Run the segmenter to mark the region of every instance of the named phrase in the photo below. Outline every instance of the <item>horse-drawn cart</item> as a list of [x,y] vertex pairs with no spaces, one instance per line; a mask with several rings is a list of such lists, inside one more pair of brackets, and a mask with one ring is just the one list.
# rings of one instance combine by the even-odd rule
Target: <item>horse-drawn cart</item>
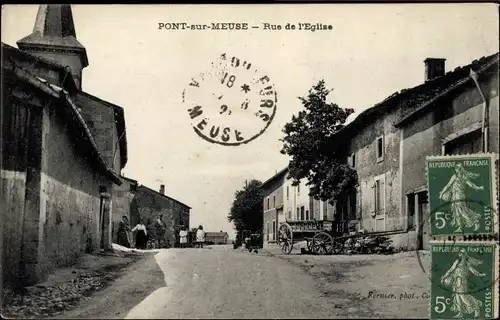
[[334,251],[337,244],[335,237],[339,235],[331,228],[329,229],[325,226],[324,221],[311,220],[301,221],[287,221],[280,224],[278,235],[278,241],[281,251],[286,254],[290,254],[292,252],[294,243],[306,241],[307,249],[310,253],[321,255],[329,255]]

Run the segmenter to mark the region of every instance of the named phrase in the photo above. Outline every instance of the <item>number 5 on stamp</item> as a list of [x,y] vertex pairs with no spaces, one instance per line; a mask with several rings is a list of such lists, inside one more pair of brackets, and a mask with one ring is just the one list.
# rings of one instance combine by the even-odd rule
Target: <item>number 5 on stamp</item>
[[498,244],[491,242],[469,242],[441,243],[431,242],[431,256],[432,264],[438,267],[431,270],[431,286],[430,319],[475,319],[493,319],[498,318],[498,280],[499,262]]
[[437,156],[428,157],[426,163],[429,200],[431,228],[431,236],[435,237],[444,236],[462,236],[483,234],[488,235],[496,235],[498,231],[496,178],[494,154],[479,154],[477,155]]

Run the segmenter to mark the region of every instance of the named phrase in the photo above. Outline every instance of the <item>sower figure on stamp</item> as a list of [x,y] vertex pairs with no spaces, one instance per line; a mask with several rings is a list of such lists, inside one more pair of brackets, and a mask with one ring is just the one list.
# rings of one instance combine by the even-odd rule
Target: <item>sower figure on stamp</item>
[[484,186],[478,186],[471,181],[473,179],[479,177],[479,174],[473,173],[465,170],[461,164],[458,164],[455,168],[454,174],[446,185],[439,194],[439,198],[450,203],[450,209],[453,217],[451,223],[452,226],[457,226],[457,230],[454,232],[462,232],[464,226],[469,228],[473,227],[476,232],[479,228],[479,223],[481,216],[480,214],[475,212],[467,206],[466,191],[467,186],[476,190],[483,190]]
[[465,314],[474,314],[474,317],[479,317],[480,309],[482,305],[482,301],[467,293],[469,281],[471,274],[477,276],[482,277],[486,276],[475,269],[473,267],[482,264],[482,261],[478,260],[467,255],[466,250],[461,248],[458,259],[454,262],[452,266],[441,279],[441,283],[452,288],[453,293],[452,296],[451,311],[452,311],[457,313],[456,318],[463,318]]

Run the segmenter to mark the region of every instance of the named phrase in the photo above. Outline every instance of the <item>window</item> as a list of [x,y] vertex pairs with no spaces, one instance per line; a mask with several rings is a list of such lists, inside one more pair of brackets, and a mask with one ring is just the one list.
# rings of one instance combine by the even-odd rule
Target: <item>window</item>
[[305,219],[304,214],[304,206],[301,206],[300,209],[300,220],[304,220]]
[[297,193],[301,194],[300,193],[300,182],[297,186]]
[[266,236],[266,240],[269,241],[269,222],[267,222],[266,225],[266,231],[267,229]]
[[300,220],[300,214],[299,207],[297,207],[297,215],[296,219],[299,220]]
[[286,196],[288,200],[289,198],[289,186],[287,186],[286,191]]
[[292,212],[290,209],[288,212],[288,220],[291,220],[292,218]]
[[273,208],[277,207],[276,206],[276,201],[275,203],[276,198],[275,200],[275,195],[273,195]]
[[355,168],[356,164],[356,162],[355,153],[353,153],[350,157],[350,163],[349,163],[352,168]]
[[377,162],[383,161],[384,153],[384,136],[382,136],[377,138]]
[[470,154],[482,152],[482,137],[481,130],[479,129],[466,134],[464,134],[448,142],[444,146],[444,154],[447,155]]
[[270,200],[271,199],[267,198],[267,210],[271,209],[270,208]]
[[306,220],[310,220],[309,217],[310,219],[309,214],[309,210],[306,210],[305,217]]

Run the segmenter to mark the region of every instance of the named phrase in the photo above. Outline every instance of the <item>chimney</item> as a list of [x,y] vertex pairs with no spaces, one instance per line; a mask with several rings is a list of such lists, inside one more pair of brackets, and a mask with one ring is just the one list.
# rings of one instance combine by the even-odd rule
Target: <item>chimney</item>
[[165,185],[161,184],[160,187],[160,188],[159,192],[164,195],[165,193]]
[[436,78],[444,75],[445,73],[445,60],[447,59],[439,58],[428,58],[424,60],[425,66],[425,81],[429,81]]

